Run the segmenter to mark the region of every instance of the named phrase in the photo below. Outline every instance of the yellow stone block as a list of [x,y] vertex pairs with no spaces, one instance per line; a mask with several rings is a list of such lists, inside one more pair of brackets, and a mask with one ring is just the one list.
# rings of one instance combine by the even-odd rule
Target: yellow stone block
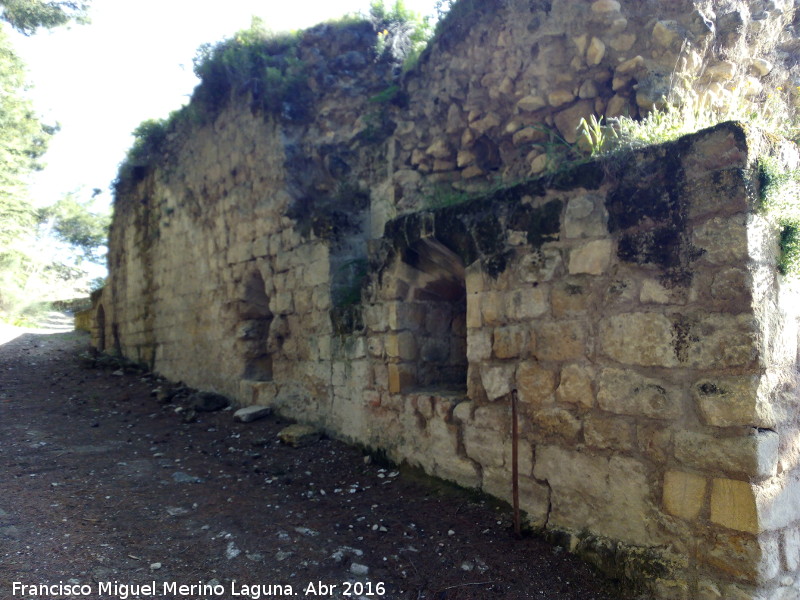
[[669,513],[687,520],[693,520],[700,514],[704,501],[706,486],[706,481],[704,477],[691,473],[680,471],[669,471],[665,474],[664,481],[663,501],[665,508]]
[[760,529],[754,489],[748,482],[728,479],[714,479],[712,488],[711,503],[711,521],[715,523],[734,530],[752,533],[759,533]]

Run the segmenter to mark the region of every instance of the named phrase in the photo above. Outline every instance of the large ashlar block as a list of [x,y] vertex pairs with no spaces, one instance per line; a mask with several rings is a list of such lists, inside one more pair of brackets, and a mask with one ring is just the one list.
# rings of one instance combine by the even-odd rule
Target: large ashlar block
[[497,292],[486,292],[480,295],[480,301],[481,313],[484,323],[488,325],[499,325],[505,323],[505,303],[504,294]]
[[634,445],[634,427],[624,418],[591,416],[585,420],[583,428],[585,441],[587,445],[597,448],[624,451],[632,449]]
[[562,370],[559,384],[556,392],[557,400],[561,403],[576,405],[582,407],[589,408],[594,405],[595,398],[592,383],[595,375],[593,367],[577,364],[568,364]]
[[642,376],[631,370],[611,369],[604,369],[600,374],[597,397],[599,406],[604,410],[612,413],[661,419],[674,419],[683,413],[682,396],[681,391],[677,386],[671,385],[664,381]]
[[759,522],[755,488],[750,482],[728,479],[713,479],[710,509],[710,518],[712,522],[727,528],[750,533],[759,533],[761,529]]
[[556,379],[556,373],[549,369],[543,368],[538,361],[531,360],[520,363],[516,374],[516,385],[521,401],[530,407],[537,409],[552,402]]
[[578,274],[600,275],[607,271],[611,263],[613,244],[610,239],[602,239],[600,240],[593,240],[575,248],[570,252],[569,259],[569,273],[573,275]]
[[654,541],[647,525],[652,522],[653,509],[648,500],[650,489],[646,468],[643,464],[631,458],[616,456],[610,458],[555,446],[538,446],[535,453],[534,477],[539,481],[546,481],[551,489],[551,525],[581,530],[587,528],[598,534],[622,541],[637,544],[646,544]]
[[694,385],[692,391],[695,402],[705,424],[721,427],[744,426],[767,428],[773,425],[775,420],[771,406],[760,397],[759,388],[763,378],[752,375],[705,378]]
[[464,487],[479,487],[481,479],[475,462],[461,455],[458,450],[458,435],[455,427],[448,424],[441,418],[434,418],[428,421],[427,432],[429,439],[429,446],[423,450],[426,459],[434,461],[431,470],[434,475],[455,482]]
[[553,316],[557,318],[562,318],[569,315],[576,315],[585,314],[589,308],[592,297],[591,288],[588,282],[579,277],[572,280],[568,280],[557,283],[554,287],[551,294],[551,301]]
[[726,217],[715,217],[706,222],[694,228],[693,237],[693,244],[700,249],[704,250],[703,259],[714,264],[728,264],[735,265],[742,264],[748,258],[748,242],[746,222],[747,217],[743,214]]
[[528,328],[520,326],[509,326],[496,328],[493,334],[493,352],[495,357],[499,359],[506,359],[522,357],[527,354],[529,338],[528,332]]
[[692,431],[680,431],[675,434],[675,457],[687,466],[716,473],[728,473],[736,476],[758,478],[771,477],[777,472],[779,437],[775,432],[754,430],[751,435],[732,437],[720,437]]
[[667,316],[657,313],[626,313],[612,316],[601,320],[599,328],[600,348],[605,355],[612,359],[625,364],[648,366],[675,367],[679,365],[673,342],[673,324]]
[[672,470],[665,473],[663,485],[663,502],[665,508],[669,513],[687,520],[694,520],[699,516],[704,506],[706,487],[706,479],[694,473]]
[[586,354],[586,347],[588,324],[581,321],[556,321],[539,323],[535,328],[536,337],[535,350],[536,357],[542,360],[563,361],[579,359]]
[[490,359],[492,352],[492,334],[491,330],[485,329],[470,329],[467,333],[467,357],[470,363],[477,364]]
[[718,573],[742,582],[737,584],[720,584],[720,590],[725,600],[749,600],[774,597],[758,594],[748,585],[768,580],[777,575],[780,564],[780,551],[776,539],[769,535],[757,535],[749,532],[737,531],[715,533],[708,547],[702,549],[699,557],[702,564],[710,566]]
[[524,321],[538,318],[546,314],[550,306],[548,298],[549,291],[548,287],[544,285],[540,286],[512,291],[506,295],[506,303],[505,310],[510,320],[519,321]]
[[[519,498],[521,511],[525,511],[528,522],[534,526],[543,526],[546,520],[549,507],[550,491],[548,487],[527,476],[519,475]],[[508,502],[512,502],[512,487],[510,471],[504,469],[488,468],[483,470],[482,488],[485,492]]]
[[495,400],[508,395],[512,390],[515,380],[515,376],[516,364],[502,364],[496,365],[482,364],[480,368],[480,372],[482,384],[489,400]]
[[481,327],[483,323],[480,305],[480,295],[476,293],[468,294],[467,299],[466,322],[466,326],[473,329]]
[[758,349],[756,325],[752,314],[745,313],[737,315],[725,314],[712,314],[689,319],[682,321],[676,317],[676,351],[681,363],[685,366],[696,368],[719,368],[751,366],[756,358]]

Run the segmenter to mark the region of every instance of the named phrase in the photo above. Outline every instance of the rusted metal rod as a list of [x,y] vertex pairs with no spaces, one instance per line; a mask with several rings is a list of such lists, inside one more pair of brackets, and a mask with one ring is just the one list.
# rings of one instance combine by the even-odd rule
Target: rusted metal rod
[[521,538],[521,532],[519,502],[518,443],[517,390],[513,389],[511,393],[512,425],[512,497],[514,534],[517,539]]

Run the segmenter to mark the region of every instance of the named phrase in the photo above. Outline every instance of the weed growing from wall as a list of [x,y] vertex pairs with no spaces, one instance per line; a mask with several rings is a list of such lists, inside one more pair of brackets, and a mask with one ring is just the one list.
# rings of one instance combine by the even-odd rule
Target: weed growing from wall
[[788,170],[771,157],[762,157],[759,161],[758,169],[761,209],[776,219],[781,229],[779,241],[780,251],[778,270],[783,275],[794,278],[800,276],[800,170]]

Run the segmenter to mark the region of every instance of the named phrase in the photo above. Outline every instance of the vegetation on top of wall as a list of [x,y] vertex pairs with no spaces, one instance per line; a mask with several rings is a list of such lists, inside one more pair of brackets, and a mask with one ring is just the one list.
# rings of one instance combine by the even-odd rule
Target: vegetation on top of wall
[[298,33],[286,33],[274,34],[268,31],[261,19],[254,16],[250,28],[238,32],[231,38],[215,44],[205,44],[200,47],[194,60],[194,73],[202,81],[193,93],[192,101],[203,114],[214,116],[233,98],[248,97],[254,108],[278,113],[290,120],[302,120],[307,117],[310,100],[310,91],[307,85],[306,66],[299,56],[298,48],[300,39]]
[[671,141],[700,130],[728,121],[739,121],[795,141],[800,141],[800,118],[797,108],[800,104],[800,86],[789,88],[778,86],[773,89],[755,90],[750,80],[733,82],[726,88],[697,88],[693,78],[674,76],[669,92],[662,102],[641,119],[624,116],[617,118],[599,120],[593,116],[589,121],[583,119],[579,127],[579,138],[578,147],[591,156],[599,156]]
[[377,32],[376,51],[378,58],[387,58],[402,64],[404,70],[409,70],[416,64],[421,54],[427,46],[433,34],[433,28],[428,17],[422,15],[407,8],[403,0],[396,0],[389,8],[385,5],[384,0],[371,0],[369,19]]
[[780,253],[778,261],[778,269],[781,274],[793,278],[800,277],[800,170],[788,170],[772,157],[763,157],[759,159],[758,170],[761,208],[765,213],[774,217],[781,229],[779,241]]

